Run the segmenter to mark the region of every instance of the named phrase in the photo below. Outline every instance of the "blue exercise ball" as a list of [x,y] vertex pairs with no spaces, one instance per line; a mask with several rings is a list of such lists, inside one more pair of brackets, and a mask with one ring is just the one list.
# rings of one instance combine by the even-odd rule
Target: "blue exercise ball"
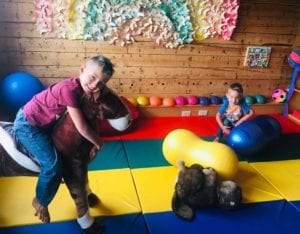
[[249,121],[245,122],[238,126],[233,128],[230,133],[227,139],[227,143],[236,153],[246,155],[251,155],[256,153],[264,149],[268,146],[274,143],[279,140],[282,131],[280,123],[274,118],[269,116],[263,115],[264,116],[259,116]]
[[15,72],[10,74],[1,80],[0,85],[0,89],[2,98],[2,104],[7,111],[15,112],[27,102],[36,94],[44,90],[44,86],[42,84],[39,79],[30,74],[26,72]]

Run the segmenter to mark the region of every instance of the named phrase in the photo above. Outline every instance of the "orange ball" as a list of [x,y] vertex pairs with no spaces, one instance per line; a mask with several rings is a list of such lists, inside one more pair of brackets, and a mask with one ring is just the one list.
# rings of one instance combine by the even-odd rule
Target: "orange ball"
[[162,101],[160,97],[156,96],[152,96],[149,98],[149,102],[151,106],[160,106],[162,103]]
[[164,106],[171,107],[175,105],[175,100],[174,99],[169,97],[164,97],[162,102]]

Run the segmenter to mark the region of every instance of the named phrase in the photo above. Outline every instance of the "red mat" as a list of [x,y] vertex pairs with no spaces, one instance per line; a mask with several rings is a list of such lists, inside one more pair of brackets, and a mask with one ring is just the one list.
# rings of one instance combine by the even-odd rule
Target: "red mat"
[[[135,121],[136,126],[132,132],[118,136],[112,137],[107,137],[103,139],[108,140],[112,140],[121,139],[125,140],[148,139],[160,139],[164,138],[167,134],[173,130],[181,128],[187,129],[192,131],[198,135],[204,137],[213,136],[217,133],[218,126],[214,116],[206,117],[202,117],[194,116],[192,117],[166,117],[144,118],[140,118]],[[273,114],[269,115],[277,119],[280,123],[282,127],[282,134],[300,132],[300,126],[291,121],[280,114]]]

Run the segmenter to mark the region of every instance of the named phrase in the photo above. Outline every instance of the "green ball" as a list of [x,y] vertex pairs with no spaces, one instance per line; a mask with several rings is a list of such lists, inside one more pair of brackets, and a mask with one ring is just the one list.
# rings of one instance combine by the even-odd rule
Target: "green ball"
[[246,103],[249,104],[254,104],[256,101],[254,97],[252,96],[245,96],[244,98]]
[[266,98],[264,96],[260,95],[256,95],[256,102],[260,104],[265,104],[266,102]]

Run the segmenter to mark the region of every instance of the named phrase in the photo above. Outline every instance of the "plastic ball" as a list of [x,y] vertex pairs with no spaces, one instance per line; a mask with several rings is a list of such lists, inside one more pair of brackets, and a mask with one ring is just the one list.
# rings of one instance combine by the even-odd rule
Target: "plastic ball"
[[169,97],[164,97],[166,98],[163,98],[162,102],[163,106],[170,107],[174,106],[175,104],[175,100],[173,98]]
[[245,96],[244,99],[247,105],[248,104],[252,104],[256,103],[256,99],[252,96]]
[[211,167],[216,170],[219,176],[223,179],[230,179],[234,177],[237,171],[238,165],[238,161],[236,153],[228,146],[224,144],[215,142],[210,142],[200,139],[196,134],[189,130],[185,129],[177,129],[170,132],[164,139],[162,147],[163,154],[165,158],[171,165],[176,166],[178,160],[183,160],[187,166],[191,166],[191,165],[196,163],[201,165],[204,167]]
[[266,98],[264,96],[260,95],[256,95],[256,97],[255,98],[257,103],[261,104],[265,104],[266,102]]
[[2,101],[6,109],[14,112],[16,111],[25,104],[36,94],[44,90],[44,86],[42,84],[39,79],[28,73],[24,72],[15,72],[7,76],[1,81],[0,86],[0,93],[2,97]]
[[246,155],[251,155],[260,151],[267,146],[275,143],[279,138],[281,134],[281,126],[279,122],[273,117],[261,115],[249,121],[243,123],[238,126],[233,128],[230,133],[227,139],[227,143],[235,152]]
[[190,105],[194,105],[198,104],[198,97],[193,95],[191,95],[187,97],[187,103]]
[[277,103],[281,103],[285,101],[286,100],[287,92],[284,90],[279,88],[279,89],[274,90],[274,92],[272,94],[272,100]]
[[216,96],[212,96],[214,95],[210,96],[210,100],[211,104],[213,104],[217,105],[221,103],[222,101],[220,97]]
[[151,106],[160,106],[162,103],[162,99],[160,97],[156,96],[152,96],[149,98],[149,102]]
[[137,100],[133,97],[128,97],[127,99],[130,103],[136,107],[137,106],[138,106]]
[[149,105],[149,101],[148,97],[144,96],[139,96],[139,98],[138,96],[136,100],[138,104],[138,105],[143,106],[148,106]]
[[176,98],[175,96],[175,101],[176,105],[182,106],[187,104],[187,101],[185,97],[181,96],[177,96]]
[[210,104],[210,102],[209,98],[205,97],[201,96],[203,97],[199,97],[199,104],[202,105],[206,106]]

